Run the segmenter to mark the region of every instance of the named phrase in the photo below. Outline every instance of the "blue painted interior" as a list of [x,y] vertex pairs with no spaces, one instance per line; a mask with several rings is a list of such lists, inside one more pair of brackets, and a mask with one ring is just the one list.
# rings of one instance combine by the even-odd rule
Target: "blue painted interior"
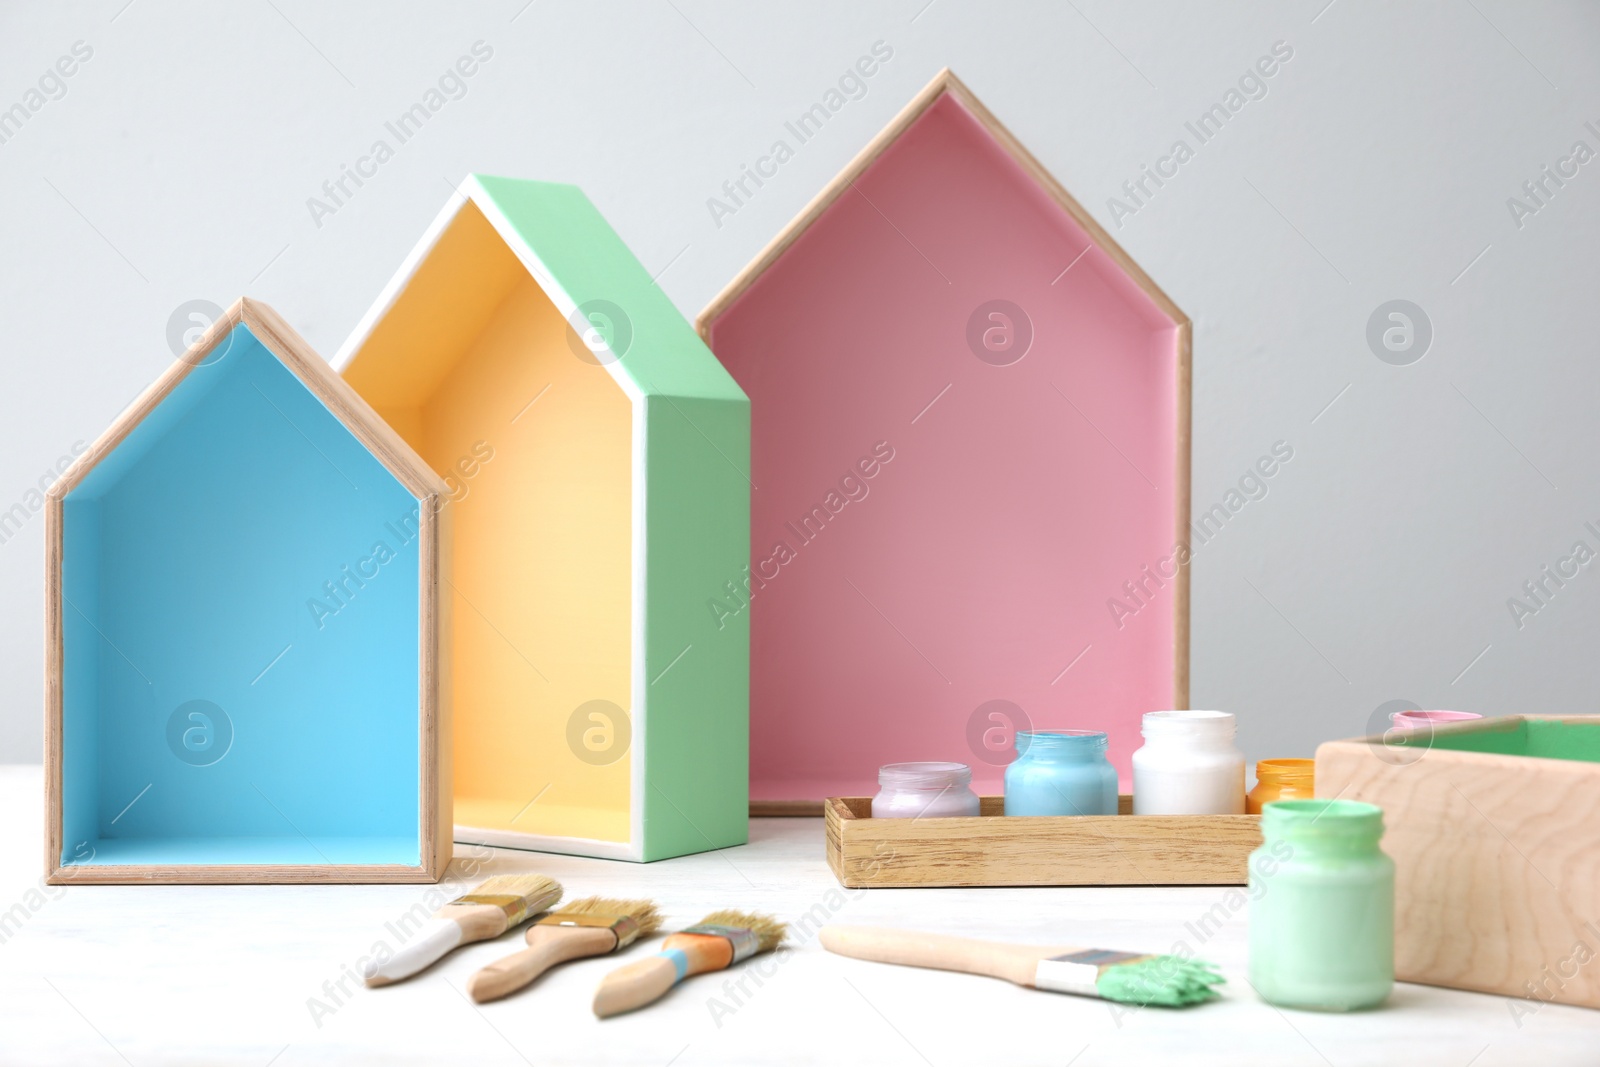
[[[63,864],[419,864],[418,502],[241,323],[222,351],[193,372],[64,499]],[[209,700],[232,722],[232,745],[209,766],[181,760],[169,740],[169,720],[181,704]],[[217,756],[222,729],[184,715],[197,762]]]

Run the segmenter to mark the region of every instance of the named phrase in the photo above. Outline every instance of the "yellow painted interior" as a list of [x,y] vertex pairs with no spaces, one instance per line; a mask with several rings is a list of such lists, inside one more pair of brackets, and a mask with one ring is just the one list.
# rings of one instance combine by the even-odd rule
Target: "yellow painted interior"
[[631,715],[631,402],[603,368],[573,355],[564,319],[476,208],[469,203],[457,216],[386,316],[345,370],[345,377],[448,482],[455,521],[451,596],[454,614],[455,821],[458,825],[623,842],[630,840],[630,752],[601,766],[578,758],[568,743],[569,720],[582,704],[605,699]]

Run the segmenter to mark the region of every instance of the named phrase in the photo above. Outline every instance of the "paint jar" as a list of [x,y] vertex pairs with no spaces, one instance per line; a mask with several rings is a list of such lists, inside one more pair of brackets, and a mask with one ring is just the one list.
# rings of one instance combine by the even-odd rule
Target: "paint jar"
[[1383,831],[1382,809],[1374,805],[1346,800],[1313,799],[1270,802],[1262,809],[1263,844],[1249,858],[1249,979],[1261,998],[1280,1007],[1328,1011],[1346,1011],[1374,1007],[1386,1000],[1394,982],[1394,862],[1378,847]]
[[1242,814],[1245,810],[1245,759],[1234,743],[1236,720],[1232,713],[1207,710],[1173,710],[1146,713],[1142,720],[1142,735],[1146,743],[1132,755],[1134,814]]
[[879,773],[880,792],[872,800],[872,818],[918,818],[976,816],[980,814],[980,799],[971,788],[971,771],[967,765],[953,762],[909,762],[881,766]]
[[1256,765],[1257,783],[1246,796],[1246,814],[1261,814],[1264,804],[1279,800],[1310,799],[1314,798],[1314,759],[1292,758],[1260,760]]
[[1441,710],[1410,710],[1391,713],[1391,730],[1416,730],[1431,732],[1434,727],[1446,723],[1481,719],[1482,715],[1470,712]]
[[1017,757],[1006,769],[1004,809],[1007,816],[1115,815],[1118,809],[1117,776],[1106,757],[1108,738],[1104,732],[1075,730],[1018,732],[1015,741]]

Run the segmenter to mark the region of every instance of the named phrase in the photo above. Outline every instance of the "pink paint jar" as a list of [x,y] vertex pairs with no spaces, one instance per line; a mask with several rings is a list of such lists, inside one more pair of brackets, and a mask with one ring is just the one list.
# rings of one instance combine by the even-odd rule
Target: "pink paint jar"
[[953,762],[911,762],[883,765],[879,773],[880,792],[872,800],[872,818],[918,818],[976,816],[980,815],[980,800],[971,787],[971,771],[967,765]]
[[1391,713],[1392,729],[1407,731],[1420,729],[1430,731],[1436,726],[1446,723],[1479,719],[1484,717],[1478,713],[1444,710],[1408,710]]

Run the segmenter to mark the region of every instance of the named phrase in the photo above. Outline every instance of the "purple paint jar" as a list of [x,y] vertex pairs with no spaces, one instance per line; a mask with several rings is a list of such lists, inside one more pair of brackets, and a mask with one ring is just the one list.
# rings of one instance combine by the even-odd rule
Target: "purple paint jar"
[[872,800],[872,818],[920,818],[974,816],[980,815],[980,800],[971,787],[971,771],[967,765],[953,762],[913,762],[884,765],[879,769],[880,792]]

